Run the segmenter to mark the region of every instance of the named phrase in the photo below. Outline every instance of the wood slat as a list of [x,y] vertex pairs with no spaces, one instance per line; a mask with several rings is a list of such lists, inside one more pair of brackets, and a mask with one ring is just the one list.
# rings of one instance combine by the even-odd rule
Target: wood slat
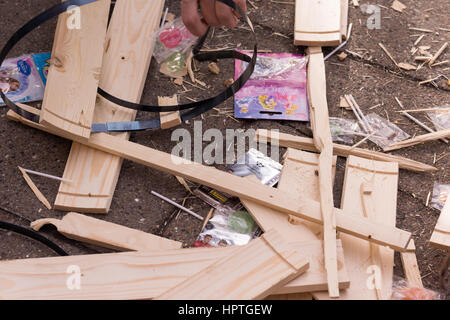
[[330,46],[339,45],[341,42],[341,0],[296,0],[295,9],[294,45],[313,46]]
[[[164,112],[160,113],[161,129],[168,129],[181,124],[180,112],[178,111],[174,111],[170,112]],[[175,95],[171,97],[158,97],[158,102],[159,106],[167,106],[176,105],[178,104],[178,100],[177,95]]]
[[450,246],[450,200],[447,199],[446,203],[443,208],[430,240],[430,244],[434,246],[439,247],[443,249],[449,250]]
[[182,247],[182,243],[177,241],[171,240],[138,230],[119,225],[72,212],[65,215],[61,220],[50,218],[40,219],[32,222],[31,227],[37,231],[44,225],[49,224],[56,226],[59,232],[68,238],[116,250],[125,251],[133,250],[138,251],[144,251],[178,249]]
[[[277,189],[265,186],[258,182],[245,181],[241,178],[220,170],[183,159],[166,153],[103,133],[93,134],[88,141],[84,141],[64,132],[60,132],[25,119],[10,110],[7,114],[8,119],[18,121],[29,126],[76,141],[91,147],[119,156],[173,175],[182,177],[238,197],[254,201],[273,209],[321,224],[322,220],[319,203],[303,197],[301,201],[293,199]],[[406,251],[411,237],[411,233],[400,229],[373,222],[366,218],[362,218],[357,215],[351,215],[351,210],[347,210],[347,215],[342,210],[334,208],[338,230],[376,243],[389,246],[398,251]],[[20,104],[23,108],[35,113],[39,114],[39,110]]]
[[[425,164],[406,158],[360,148],[353,148],[349,146],[338,144],[333,144],[333,153],[339,156],[346,157],[352,155],[373,160],[399,163],[400,168],[420,172],[432,172],[437,170],[435,167]],[[313,139],[309,138],[301,137],[288,134],[264,130],[266,129],[258,129],[255,137],[258,141],[271,142],[276,143],[283,147],[289,147],[308,151],[317,152],[317,148],[314,146]]]
[[[195,248],[158,251],[146,251],[59,257],[0,261],[0,299],[34,299],[38,298],[43,300],[57,299],[151,299],[158,296],[204,269],[221,258],[234,255],[240,248],[236,246],[222,248]],[[309,271],[286,284],[277,293],[307,292],[318,283],[311,282],[311,275],[323,273],[322,269],[312,270],[321,264],[310,264]],[[322,255],[322,241],[289,243],[291,249],[300,252],[302,256],[310,260]],[[82,274],[80,290],[68,290],[66,283],[71,274],[66,273],[67,268],[72,265],[78,266]]]
[[[165,0],[117,0],[115,7],[108,29],[106,46],[104,52],[102,71],[100,81],[100,87],[117,97],[134,102],[140,102],[153,51],[154,45],[152,34],[158,28]],[[117,156],[73,142],[64,173],[64,178],[72,181],[72,183],[61,182],[55,204],[56,210],[96,213],[108,213],[121,168],[122,159]],[[94,117],[95,123],[101,123],[119,121],[133,121],[137,112],[113,104],[103,98],[99,97],[95,106]],[[118,139],[129,140],[129,133],[114,134]]]
[[284,284],[304,273],[309,267],[309,263],[300,252],[294,249],[286,243],[279,233],[272,229],[258,239],[252,241],[247,245],[236,249],[233,254],[218,260],[181,283],[173,287],[156,298],[156,300],[247,300],[261,299],[273,293]]
[[69,11],[60,15],[58,20],[47,81],[42,106],[40,122],[45,125],[54,127],[85,139],[89,138],[100,76],[110,4],[110,0],[99,0],[79,8],[80,28],[69,28],[72,15],[78,13]]
[[[352,207],[362,216],[366,213],[371,219],[391,226],[395,226],[396,216],[396,206],[398,179],[398,165],[394,163],[380,162],[350,156],[347,161],[342,198],[342,209]],[[340,300],[363,300],[390,299],[392,286],[394,258],[394,252],[388,248],[369,243],[345,234],[340,234],[344,250],[344,256],[351,283],[349,288],[341,291]],[[375,269],[367,271],[370,266],[374,266],[380,270],[381,286],[378,291],[370,289],[367,284]],[[360,191],[363,184],[368,184],[372,185],[372,191],[365,194]],[[327,294],[317,293],[318,299],[328,299]],[[393,174],[396,170],[397,174]]]
[[[314,144],[320,153],[318,166],[320,203],[323,225],[324,252],[325,266],[328,278],[328,289],[330,297],[339,297],[338,275],[336,245],[336,219],[334,211],[333,188],[332,170],[333,154],[333,145],[329,123],[328,106],[326,92],[326,81],[324,57],[320,47],[309,47],[307,50],[309,60],[307,69],[308,89],[307,87],[311,124]],[[316,20],[320,20],[321,15],[323,8],[317,12]],[[331,3],[332,1],[323,2],[319,1],[321,3]],[[315,3],[315,1],[308,1],[308,3]],[[340,1],[338,1],[339,7],[340,9]]]

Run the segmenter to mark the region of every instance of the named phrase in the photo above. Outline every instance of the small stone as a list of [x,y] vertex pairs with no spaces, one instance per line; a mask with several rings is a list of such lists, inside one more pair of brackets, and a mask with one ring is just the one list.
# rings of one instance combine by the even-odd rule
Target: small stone
[[220,69],[216,63],[214,62],[212,62],[208,64],[208,68],[211,73],[218,75],[220,73]]
[[224,84],[227,88],[228,87],[232,85],[234,81],[232,78],[230,78],[226,80],[225,79]]

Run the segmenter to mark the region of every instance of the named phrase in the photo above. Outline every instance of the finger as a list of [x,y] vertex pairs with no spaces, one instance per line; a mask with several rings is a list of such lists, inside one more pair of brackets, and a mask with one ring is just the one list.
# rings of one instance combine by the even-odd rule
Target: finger
[[216,1],[214,0],[200,0],[200,6],[203,17],[208,25],[215,27],[219,26],[220,24],[219,20],[216,16],[216,9],[215,11]]
[[238,22],[238,18],[234,15],[232,9],[228,6],[222,3],[218,2],[217,1],[216,8],[216,15],[219,20],[220,24],[225,26],[229,28],[233,28],[236,26]]
[[207,32],[208,26],[202,21],[198,12],[198,7],[197,0],[182,0],[182,18],[183,22],[188,30],[193,34],[197,36],[202,36]]

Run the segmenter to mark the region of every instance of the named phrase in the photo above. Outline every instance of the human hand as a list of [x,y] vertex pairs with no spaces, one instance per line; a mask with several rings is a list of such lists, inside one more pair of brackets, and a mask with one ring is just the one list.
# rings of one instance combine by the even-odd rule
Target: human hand
[[[234,28],[238,22],[238,13],[225,4],[215,0],[182,0],[182,16],[183,22],[189,31],[196,36],[201,36],[205,34],[209,26],[217,27],[220,26],[225,26],[229,28]],[[246,12],[246,0],[232,0],[245,12]],[[200,17],[198,10],[200,5],[200,7],[203,17]]]

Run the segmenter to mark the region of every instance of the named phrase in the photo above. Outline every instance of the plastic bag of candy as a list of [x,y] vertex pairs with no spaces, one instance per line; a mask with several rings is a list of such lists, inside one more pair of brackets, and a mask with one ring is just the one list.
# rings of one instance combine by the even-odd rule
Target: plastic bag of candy
[[431,203],[431,207],[432,207],[438,210],[442,210],[447,200],[450,193],[450,184],[440,184],[436,182],[434,182],[433,195],[432,193]]
[[154,36],[155,38],[155,47],[153,55],[159,64],[165,64],[166,69],[171,73],[177,73],[184,69],[186,65],[186,54],[197,39],[197,37],[190,33],[183,23],[181,18],[176,18],[176,19],[166,24],[157,31]]

